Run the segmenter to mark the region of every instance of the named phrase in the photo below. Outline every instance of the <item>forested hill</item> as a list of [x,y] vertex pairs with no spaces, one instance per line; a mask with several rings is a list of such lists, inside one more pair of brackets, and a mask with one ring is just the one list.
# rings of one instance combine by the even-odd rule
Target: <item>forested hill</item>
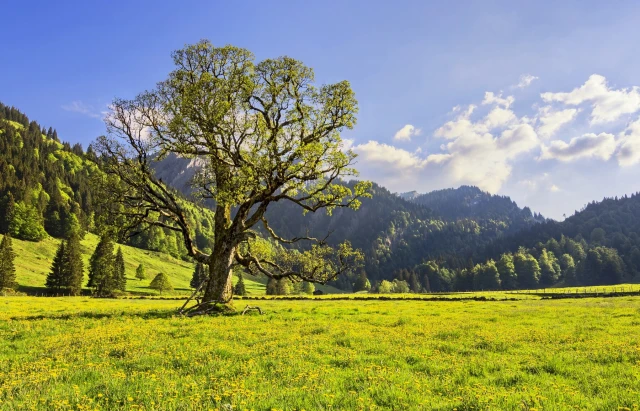
[[560,240],[562,236],[575,239],[582,240],[590,246],[605,246],[616,250],[627,265],[626,269],[634,275],[640,271],[640,192],[633,195],[604,199],[600,202],[592,202],[562,222],[548,221],[499,240],[495,241],[486,248],[479,258],[494,258],[501,253],[514,251],[519,247],[533,247],[541,243],[545,243],[551,239]]
[[[429,259],[438,259],[453,267],[464,267],[469,265],[469,258],[495,240],[537,223],[541,218],[532,214],[529,209],[521,209],[507,197],[492,196],[474,187],[465,187],[437,192],[432,196],[426,195],[421,196],[423,202],[430,202],[434,207],[429,207],[416,200],[408,201],[380,186],[373,184],[372,199],[363,199],[361,210],[336,209],[330,217],[324,212],[303,214],[302,209],[291,203],[279,203],[271,205],[267,213],[270,224],[283,237],[312,236],[321,238],[330,233],[328,241],[334,245],[348,239],[353,246],[365,252],[365,272],[372,282],[393,278],[399,270],[411,268]],[[173,156],[164,159],[156,164],[156,174],[164,181],[186,194],[192,194],[188,182],[198,168],[198,161],[180,158]],[[353,280],[345,276],[338,285],[348,289]]]
[[462,186],[456,189],[450,188],[411,196],[410,201],[427,206],[443,219],[448,220],[455,220],[463,218],[480,219],[493,219],[507,222],[514,231],[522,228],[531,226],[533,222],[543,222],[545,218],[538,214],[533,214],[528,207],[521,208],[507,196],[492,195],[474,186]]
[[[55,129],[42,127],[17,109],[0,103],[0,234],[10,233],[14,238],[31,241],[39,241],[48,236],[60,238],[68,236],[71,231],[94,232],[99,228],[98,210],[94,201],[95,195],[91,187],[91,179],[101,173],[98,161],[90,146],[85,153],[79,143],[73,146],[60,140]],[[140,248],[169,253],[175,257],[182,257],[187,254],[182,241],[176,232],[156,227],[152,227],[130,240],[130,244]],[[194,222],[198,245],[206,250],[212,237],[213,212],[188,205],[188,215]]]

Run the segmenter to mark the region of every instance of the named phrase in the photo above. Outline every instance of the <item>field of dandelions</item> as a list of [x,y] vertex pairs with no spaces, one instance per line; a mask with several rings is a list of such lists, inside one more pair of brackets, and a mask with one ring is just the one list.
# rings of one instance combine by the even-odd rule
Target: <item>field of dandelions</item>
[[[331,299],[302,301],[263,300],[247,302],[261,307],[265,314],[185,318],[174,315],[182,301],[156,300],[106,300],[81,297],[59,298],[9,297],[0,299],[0,410],[29,409],[64,410],[385,410],[637,410],[640,403],[640,297],[592,298],[569,300],[467,301],[336,301]],[[241,310],[247,301],[235,302]]]

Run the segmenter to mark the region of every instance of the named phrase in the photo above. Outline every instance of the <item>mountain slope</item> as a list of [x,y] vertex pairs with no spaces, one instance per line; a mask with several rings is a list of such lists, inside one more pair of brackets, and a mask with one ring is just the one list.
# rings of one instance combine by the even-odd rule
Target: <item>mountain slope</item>
[[[168,275],[175,290],[173,295],[189,295],[192,291],[189,285],[194,269],[194,264],[174,258],[167,254],[135,248],[130,246],[121,245],[126,266],[127,286],[127,291],[136,294],[158,294],[155,290],[147,287],[155,275],[162,272]],[[12,240],[14,251],[17,255],[15,262],[19,290],[31,293],[42,293],[46,292],[44,285],[51,266],[52,261],[60,241],[50,237],[36,243],[14,239]],[[83,286],[87,284],[89,261],[90,257],[99,241],[99,237],[89,233],[81,242],[81,250],[84,264],[85,278],[83,282]],[[259,280],[245,275],[245,283],[248,293],[252,295],[260,295],[265,294],[265,287],[264,280]],[[135,272],[138,264],[143,264],[146,270],[147,280],[139,280],[135,278]]]

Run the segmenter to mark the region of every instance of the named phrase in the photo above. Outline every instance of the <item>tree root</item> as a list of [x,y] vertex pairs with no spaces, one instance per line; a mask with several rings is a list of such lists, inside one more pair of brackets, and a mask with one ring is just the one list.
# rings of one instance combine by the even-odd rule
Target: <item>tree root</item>
[[191,317],[201,315],[227,315],[237,313],[231,302],[225,303],[210,301],[206,302],[201,302],[193,306],[186,309],[181,310],[179,313],[187,317]]
[[264,314],[263,313],[260,307],[247,305],[242,312],[241,315],[245,315],[245,313],[251,310],[257,310],[260,315]]

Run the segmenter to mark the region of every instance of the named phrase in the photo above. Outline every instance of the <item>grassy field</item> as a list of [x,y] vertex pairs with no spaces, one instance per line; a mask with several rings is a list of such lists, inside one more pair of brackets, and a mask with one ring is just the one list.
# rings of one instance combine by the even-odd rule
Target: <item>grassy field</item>
[[[251,301],[266,311],[261,315],[184,318],[173,315],[180,302],[159,300],[97,300],[84,297],[66,298],[7,297],[0,299],[0,409],[45,409],[316,410],[347,409],[504,410],[598,410],[639,409],[640,390],[640,297],[568,300],[472,301]],[[247,301],[235,302],[240,309]]]

